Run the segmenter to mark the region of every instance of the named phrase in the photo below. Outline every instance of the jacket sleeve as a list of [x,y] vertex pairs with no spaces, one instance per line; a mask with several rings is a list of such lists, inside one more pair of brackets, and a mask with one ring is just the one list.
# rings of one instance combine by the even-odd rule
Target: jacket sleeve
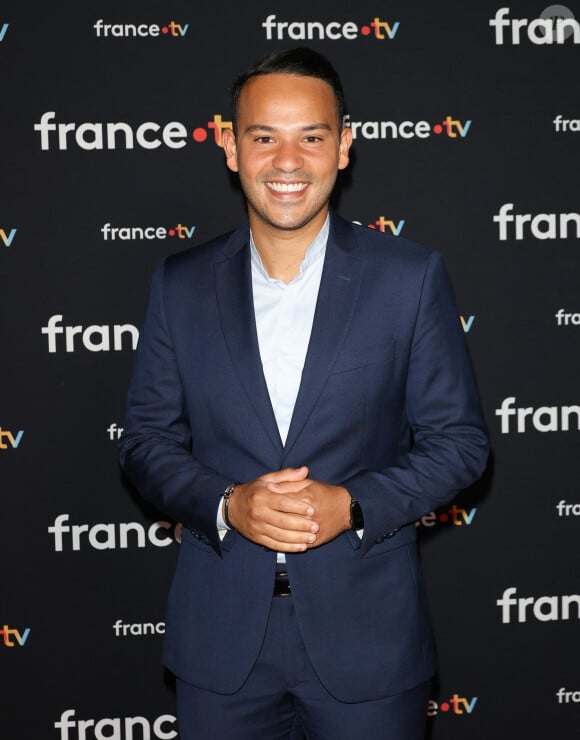
[[216,525],[216,514],[222,493],[231,481],[213,470],[200,464],[192,455],[190,426],[183,388],[164,308],[164,262],[155,271],[152,281],[149,302],[137,349],[133,373],[128,392],[124,430],[119,443],[120,463],[129,478],[143,496],[164,513],[181,522],[188,528],[200,533],[200,537],[220,551],[220,542]]
[[362,556],[373,546],[436,508],[449,502],[459,491],[475,482],[484,470],[488,454],[488,439],[464,334],[461,328],[452,291],[441,256],[434,251],[428,259],[422,285],[410,352],[405,395],[405,416],[412,435],[412,443],[409,450],[395,458],[389,466],[382,470],[361,472],[342,483],[361,504],[365,524],[361,552]]

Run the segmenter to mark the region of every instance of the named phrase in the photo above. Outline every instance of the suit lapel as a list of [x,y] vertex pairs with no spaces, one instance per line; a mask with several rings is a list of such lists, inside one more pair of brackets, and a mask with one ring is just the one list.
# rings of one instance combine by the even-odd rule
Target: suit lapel
[[249,230],[247,226],[233,234],[227,246],[228,257],[214,266],[216,293],[224,336],[232,364],[236,371],[247,396],[278,454],[282,451],[282,445],[263,372],[258,343],[252,292],[249,243],[248,238]]
[[331,220],[331,226],[310,340],[304,366],[301,383],[284,449],[284,457],[287,457],[300,434],[325,386],[349,328],[356,304],[362,277],[362,263],[353,256],[352,251],[356,245],[351,226],[334,215]]

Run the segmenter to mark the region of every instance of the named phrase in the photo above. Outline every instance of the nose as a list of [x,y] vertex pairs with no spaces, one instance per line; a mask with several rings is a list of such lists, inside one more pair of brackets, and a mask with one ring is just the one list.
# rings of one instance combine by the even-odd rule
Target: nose
[[294,142],[287,141],[279,143],[274,157],[272,163],[275,168],[287,173],[291,173],[303,167],[304,161],[299,144]]

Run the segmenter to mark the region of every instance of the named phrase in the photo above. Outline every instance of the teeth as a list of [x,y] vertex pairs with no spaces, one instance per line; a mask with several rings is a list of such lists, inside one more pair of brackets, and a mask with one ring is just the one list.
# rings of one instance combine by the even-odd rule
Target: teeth
[[307,187],[307,183],[287,183],[271,182],[267,182],[266,185],[271,189],[277,192],[284,193],[298,192],[303,190]]

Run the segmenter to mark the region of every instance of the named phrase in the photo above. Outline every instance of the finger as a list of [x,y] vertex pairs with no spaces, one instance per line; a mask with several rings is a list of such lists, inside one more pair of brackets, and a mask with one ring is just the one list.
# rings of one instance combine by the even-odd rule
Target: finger
[[268,473],[261,477],[262,480],[269,482],[279,482],[287,480],[290,481],[297,481],[305,479],[308,475],[308,469],[305,465],[299,468],[288,468]]
[[270,539],[276,543],[276,547],[292,545],[301,545],[307,547],[313,546],[317,539],[317,533],[313,532],[301,532],[273,526],[269,527],[264,528],[263,536]]
[[299,515],[302,517],[309,517],[313,516],[315,512],[311,502],[306,500],[301,500],[298,494],[292,497],[282,495],[269,489],[269,484],[267,484],[264,489],[260,490],[253,496],[251,510],[261,517],[268,516],[268,512],[285,512]]
[[298,553],[306,551],[310,547],[315,546],[302,543],[288,543],[274,540],[268,537],[264,537],[255,541],[259,544],[277,552],[290,553]]
[[315,513],[315,509],[311,502],[299,498],[288,495],[281,495],[276,492],[275,497],[274,510],[291,514],[297,514],[303,517],[312,517]]
[[314,522],[312,518],[288,513],[270,512],[267,516],[263,516],[260,521],[254,523],[255,528],[262,532],[266,532],[271,529],[282,530],[286,532],[293,532],[296,536],[304,538],[305,534],[317,533],[319,529],[319,523]]
[[311,486],[311,482],[309,478],[303,480],[291,481],[287,480],[276,482],[267,482],[267,488],[272,491],[279,493],[297,493]]

